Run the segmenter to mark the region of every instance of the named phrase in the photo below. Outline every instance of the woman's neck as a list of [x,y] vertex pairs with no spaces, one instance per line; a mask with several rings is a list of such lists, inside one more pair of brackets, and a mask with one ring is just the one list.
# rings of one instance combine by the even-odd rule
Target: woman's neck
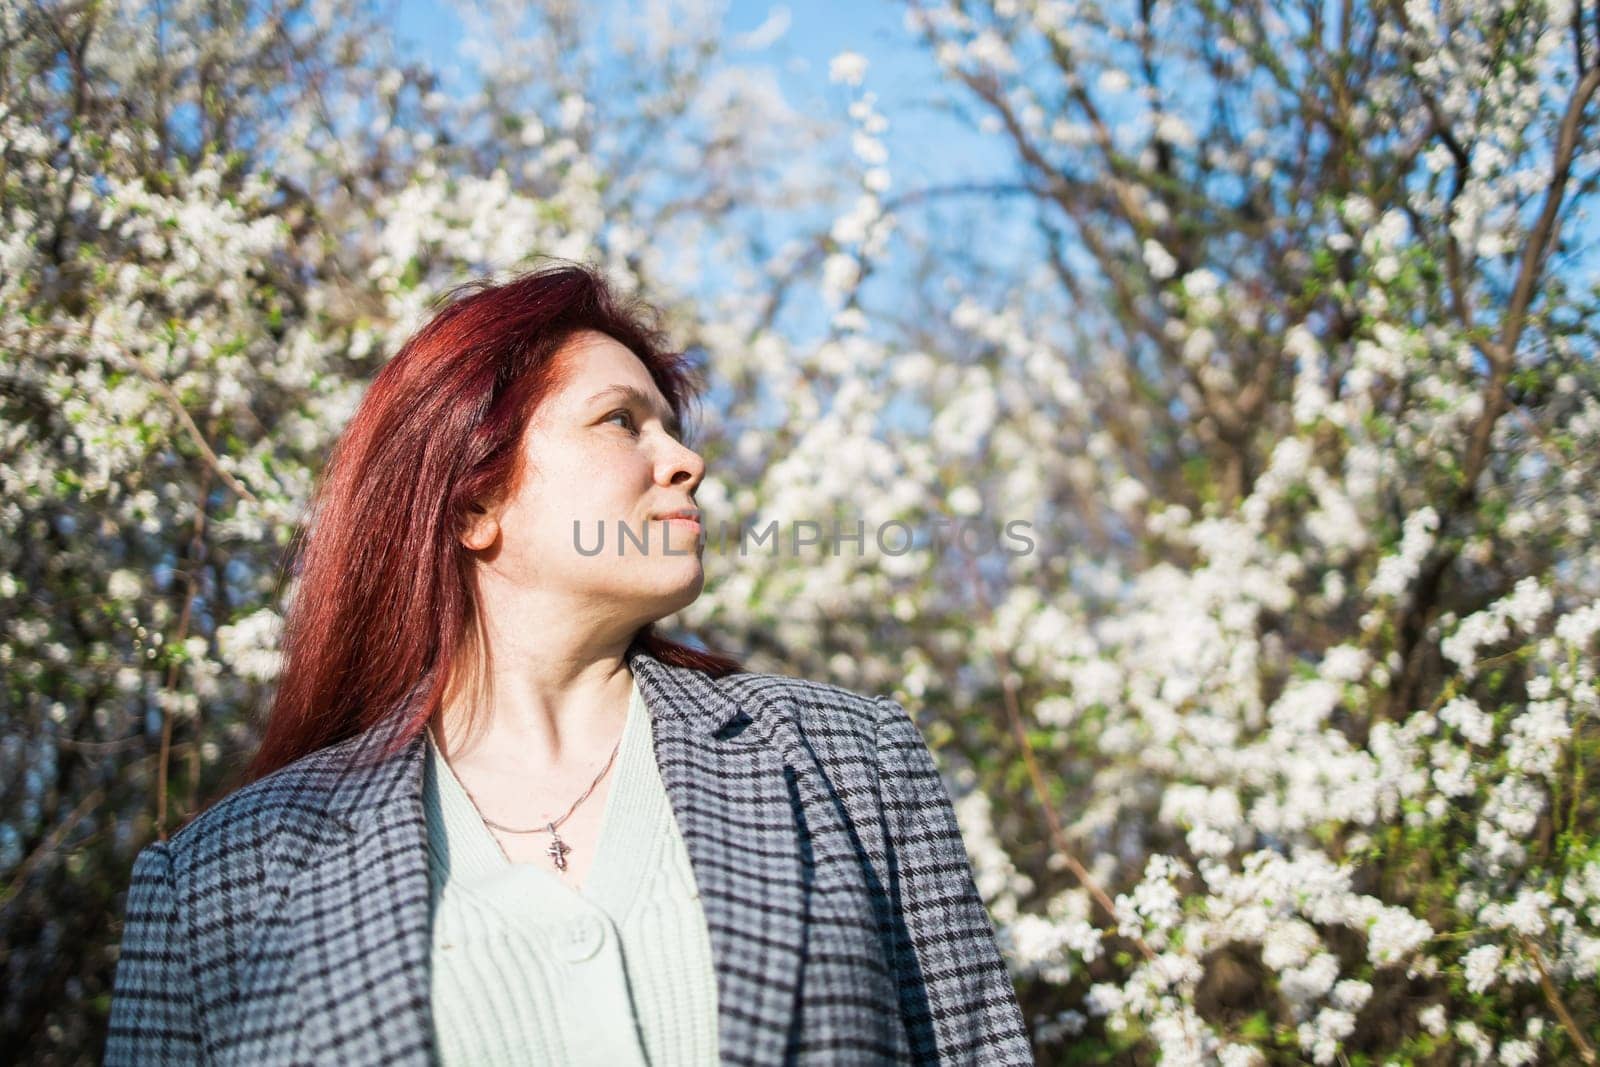
[[525,648],[490,650],[488,670],[471,672],[433,718],[434,737],[444,753],[454,761],[504,773],[529,773],[589,759],[596,751],[610,751],[625,719],[632,683],[622,646],[563,654],[547,647],[537,653]]

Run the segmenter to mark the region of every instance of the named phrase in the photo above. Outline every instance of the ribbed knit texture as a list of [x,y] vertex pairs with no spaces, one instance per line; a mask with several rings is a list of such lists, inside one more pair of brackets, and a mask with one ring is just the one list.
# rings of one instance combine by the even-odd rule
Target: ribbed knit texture
[[444,1067],[538,1064],[671,1067],[717,1063],[717,998],[709,937],[688,857],[656,764],[649,711],[634,685],[593,863],[581,893],[564,883],[556,872],[533,864],[511,864],[429,736],[423,785],[433,914],[431,992],[437,1048]]

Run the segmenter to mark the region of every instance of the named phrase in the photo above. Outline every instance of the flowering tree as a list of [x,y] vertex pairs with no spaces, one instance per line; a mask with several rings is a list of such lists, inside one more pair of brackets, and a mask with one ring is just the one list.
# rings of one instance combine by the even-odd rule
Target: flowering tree
[[[998,3],[909,7],[908,22],[1015,172],[988,192],[1031,220],[1037,240],[981,262],[919,212],[944,189],[897,189],[886,114],[858,55],[833,62],[844,126],[793,113],[768,76],[738,61],[713,9],[673,5],[642,27],[562,3],[463,5],[469,70],[458,80],[396,57],[376,13],[358,0],[80,5],[0,3],[0,947],[6,966],[0,1045],[93,1055],[108,999],[115,917],[133,852],[229,784],[276,673],[282,551],[300,525],[309,484],[372,373],[449,284],[549,253],[587,258],[670,309],[674,337],[705,352],[712,399],[698,440],[712,471],[697,494],[712,524],[781,522],[779,549],[709,552],[707,592],[679,621],[757,666],[898,695],[956,778],[958,813],[1046,1062],[1591,1061],[1600,1014],[1600,845],[1595,844],[1597,567],[1594,539],[1600,407],[1583,206],[1593,198],[1600,25],[1579,6]],[[1026,520],[1030,551],[981,550],[1014,520]]]
[[905,578],[914,645],[926,653],[903,677],[909,696],[966,711],[951,725],[982,786],[960,803],[986,892],[1007,936],[1046,1060],[1146,1052],[1173,1063],[1440,1059],[1508,1063],[1592,1060],[1600,1016],[1600,861],[1592,780],[1600,765],[1595,657],[1600,608],[1595,531],[1600,405],[1583,205],[1593,199],[1600,23],[1583,5],[1434,3],[1323,5],[996,2],[912,6],[908,21],[1013,157],[1040,239],[999,302],[959,302],[948,319],[967,343],[897,364],[935,418],[914,449],[928,493],[958,512],[1037,518],[1048,560],[1004,560],[956,590]]

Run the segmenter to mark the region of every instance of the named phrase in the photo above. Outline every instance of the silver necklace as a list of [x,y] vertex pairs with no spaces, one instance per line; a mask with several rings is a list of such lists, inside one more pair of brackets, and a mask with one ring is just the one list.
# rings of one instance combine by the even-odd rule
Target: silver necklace
[[[568,866],[566,856],[573,849],[559,837],[558,828],[594,790],[610,768],[620,748],[621,741],[620,737],[605,765],[587,789],[559,819],[549,822],[545,826],[526,829],[511,828],[490,820],[484,813],[464,783],[460,783],[469,800],[483,821],[489,826],[507,833],[522,834],[549,832],[552,836],[552,842],[545,852],[553,861],[557,869],[564,872]],[[440,750],[435,736],[434,744],[447,766],[454,767]]]

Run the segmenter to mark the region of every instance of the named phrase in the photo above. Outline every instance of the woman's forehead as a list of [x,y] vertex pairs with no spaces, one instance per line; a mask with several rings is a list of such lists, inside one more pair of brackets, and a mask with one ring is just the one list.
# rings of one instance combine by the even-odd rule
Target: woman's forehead
[[567,342],[559,352],[566,369],[564,391],[589,396],[599,389],[612,384],[630,384],[647,391],[655,391],[655,386],[644,364],[632,350],[607,335],[592,331],[582,331]]
[[637,404],[655,412],[666,423],[676,427],[677,419],[669,403],[643,363],[633,351],[609,336],[592,331],[583,331],[563,347],[561,355],[566,363],[563,383],[556,392],[563,406],[580,409],[604,402],[613,402]]

